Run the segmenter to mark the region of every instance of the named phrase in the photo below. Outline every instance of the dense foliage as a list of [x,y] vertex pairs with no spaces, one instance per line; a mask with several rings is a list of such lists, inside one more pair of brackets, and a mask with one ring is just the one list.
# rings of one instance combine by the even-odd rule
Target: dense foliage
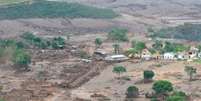
[[11,39],[7,40],[6,39],[4,40],[0,40],[0,58],[3,58],[4,61],[12,61],[15,65],[21,67],[26,68],[29,66],[27,65],[31,63],[31,56],[23,49],[24,47],[24,43],[19,41],[20,42]]
[[127,88],[126,97],[129,98],[133,98],[138,96],[139,94],[139,89],[135,86],[131,86]]
[[164,38],[168,38],[183,39],[193,41],[201,41],[201,24],[183,24],[185,25],[180,25],[176,27],[172,27],[160,29],[159,31],[154,32],[154,36],[153,34],[152,36]]
[[164,94],[172,91],[173,89],[172,83],[168,81],[164,80],[158,80],[160,81],[156,81],[153,85],[152,89],[158,94]]
[[165,52],[181,52],[187,50],[188,50],[189,47],[185,46],[182,44],[173,43],[169,42],[165,42],[164,51]]
[[172,42],[167,42],[169,41],[164,42],[157,40],[156,40],[152,47],[154,47],[150,50],[154,52],[155,51],[156,52],[157,51],[161,53],[168,52],[182,52],[188,50],[189,50],[190,47],[186,45],[181,44]]
[[145,80],[152,80],[153,76],[154,78],[155,73],[153,71],[149,70],[145,70],[143,74]]
[[125,67],[121,66],[116,66],[113,68],[113,72],[119,75],[119,76],[123,73],[127,71]]
[[166,101],[187,101],[187,96],[184,92],[180,91],[174,91],[176,92],[172,92],[174,93],[172,94],[166,98]]
[[21,37],[22,38],[25,40],[27,45],[26,46],[30,48],[32,46],[36,48],[47,49],[47,48],[60,49],[65,47],[65,39],[61,37],[56,37],[51,40],[45,39],[37,36],[32,33],[28,32],[24,33]]
[[101,38],[96,38],[94,44],[95,42],[96,48],[99,48],[102,44],[103,42]]
[[118,41],[128,41],[128,35],[127,37],[128,30],[127,29],[115,28],[111,30],[108,34],[108,39]]
[[55,37],[52,41],[51,43],[53,48],[56,49],[60,49],[65,47],[65,39],[61,37]]
[[142,50],[146,48],[146,46],[144,42],[138,41],[133,40],[132,43],[132,48],[134,48],[137,52],[141,52]]
[[59,2],[51,1],[37,0],[30,4],[31,3],[20,3],[12,5],[7,6],[9,7],[4,7],[0,8],[0,19],[9,19],[28,18],[50,18],[63,17],[78,18],[82,17],[89,18],[113,18],[117,16],[117,14],[111,10],[109,9],[105,9],[92,7],[75,3],[71,3]]
[[29,66],[27,65],[31,63],[31,58],[29,54],[25,51],[21,49],[17,49],[14,53],[13,55],[13,59],[12,59],[14,64],[19,65],[17,66],[27,67]]

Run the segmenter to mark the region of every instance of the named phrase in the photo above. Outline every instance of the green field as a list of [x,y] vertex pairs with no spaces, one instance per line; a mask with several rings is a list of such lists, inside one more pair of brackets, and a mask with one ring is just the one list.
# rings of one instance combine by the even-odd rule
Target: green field
[[0,5],[4,5],[11,4],[18,3],[26,1],[29,1],[27,0],[0,0]]
[[113,18],[119,15],[110,9],[96,8],[97,7],[88,6],[76,3],[57,2],[53,1],[46,1],[40,0],[42,1],[36,1],[30,4],[26,3],[20,3],[9,5],[8,7],[4,7],[0,8],[0,20],[5,19],[11,19],[30,18],[60,18],[64,17],[75,18]]

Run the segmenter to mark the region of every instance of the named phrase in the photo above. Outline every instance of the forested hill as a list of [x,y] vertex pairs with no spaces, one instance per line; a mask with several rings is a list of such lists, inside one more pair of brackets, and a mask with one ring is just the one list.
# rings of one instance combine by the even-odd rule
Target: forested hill
[[155,37],[168,38],[183,39],[191,41],[201,41],[201,24],[183,24],[185,25],[180,25],[176,27],[172,27],[160,29],[159,31],[154,32],[154,35]]
[[109,9],[98,8],[84,5],[76,3],[57,2],[55,1],[45,1],[41,0],[43,1],[37,1],[30,3],[25,2],[21,3],[13,4],[6,7],[1,7],[0,10],[0,19],[10,19],[29,18],[58,18],[62,17],[77,18],[113,18],[119,15],[115,13],[115,12]]

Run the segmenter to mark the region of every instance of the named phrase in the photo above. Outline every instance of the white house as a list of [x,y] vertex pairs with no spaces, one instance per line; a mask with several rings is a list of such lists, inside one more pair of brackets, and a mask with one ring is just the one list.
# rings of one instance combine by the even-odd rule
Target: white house
[[191,47],[189,52],[188,53],[188,59],[197,59],[199,49],[195,48],[196,47]]
[[179,52],[181,53],[177,53],[177,59],[181,60],[185,60],[186,58],[186,54],[183,52]]
[[170,52],[166,53],[164,53],[163,58],[166,60],[172,60],[176,59],[175,54],[176,53]]

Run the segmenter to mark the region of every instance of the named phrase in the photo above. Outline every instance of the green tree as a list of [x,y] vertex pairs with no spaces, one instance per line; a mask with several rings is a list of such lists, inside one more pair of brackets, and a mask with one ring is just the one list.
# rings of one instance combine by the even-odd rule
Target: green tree
[[146,81],[151,81],[154,76],[155,75],[153,71],[149,70],[145,70],[143,74],[145,82]]
[[172,94],[172,96],[180,96],[186,99],[187,99],[187,96],[185,92],[179,91],[174,91]]
[[135,86],[131,86],[127,88],[126,95],[127,98],[134,98],[138,96],[139,94],[139,89]]
[[120,45],[116,43],[114,45],[113,43],[114,52],[115,54],[119,54],[120,52]]
[[57,37],[53,39],[52,42],[52,47],[55,49],[60,49],[65,47],[65,39],[61,37]]
[[180,96],[171,96],[167,97],[168,98],[164,101],[186,101],[186,99],[184,97]]
[[22,38],[26,40],[33,41],[36,37],[33,33],[29,32],[26,32],[22,34],[21,37]]
[[166,101],[187,101],[187,96],[184,92],[180,91],[174,91],[170,96],[166,98]]
[[185,71],[189,77],[189,81],[192,81],[193,79],[193,74],[194,76],[197,72],[197,69],[192,66],[185,66]]
[[96,48],[99,48],[102,44],[103,42],[101,38],[96,38],[95,41]]
[[28,66],[31,62],[31,57],[28,53],[21,49],[16,49],[16,50],[13,55],[13,59],[12,59],[14,64],[19,67],[22,68],[28,69],[27,68]]
[[156,81],[153,85],[152,89],[157,93],[155,94],[162,94],[162,95],[172,91],[173,89],[172,83],[168,81],[164,80],[158,80],[160,81]]
[[127,37],[128,30],[125,29],[115,28],[111,30],[108,34],[108,39],[119,41],[128,41],[128,35]]
[[142,50],[146,48],[146,46],[144,42],[137,41],[133,40],[132,43],[132,48],[136,49],[140,54]]
[[125,67],[121,66],[115,66],[113,69],[113,73],[115,73],[119,75],[120,78],[121,74],[127,71]]
[[155,41],[152,47],[156,50],[160,51],[161,52],[164,46],[162,41],[156,40]]

